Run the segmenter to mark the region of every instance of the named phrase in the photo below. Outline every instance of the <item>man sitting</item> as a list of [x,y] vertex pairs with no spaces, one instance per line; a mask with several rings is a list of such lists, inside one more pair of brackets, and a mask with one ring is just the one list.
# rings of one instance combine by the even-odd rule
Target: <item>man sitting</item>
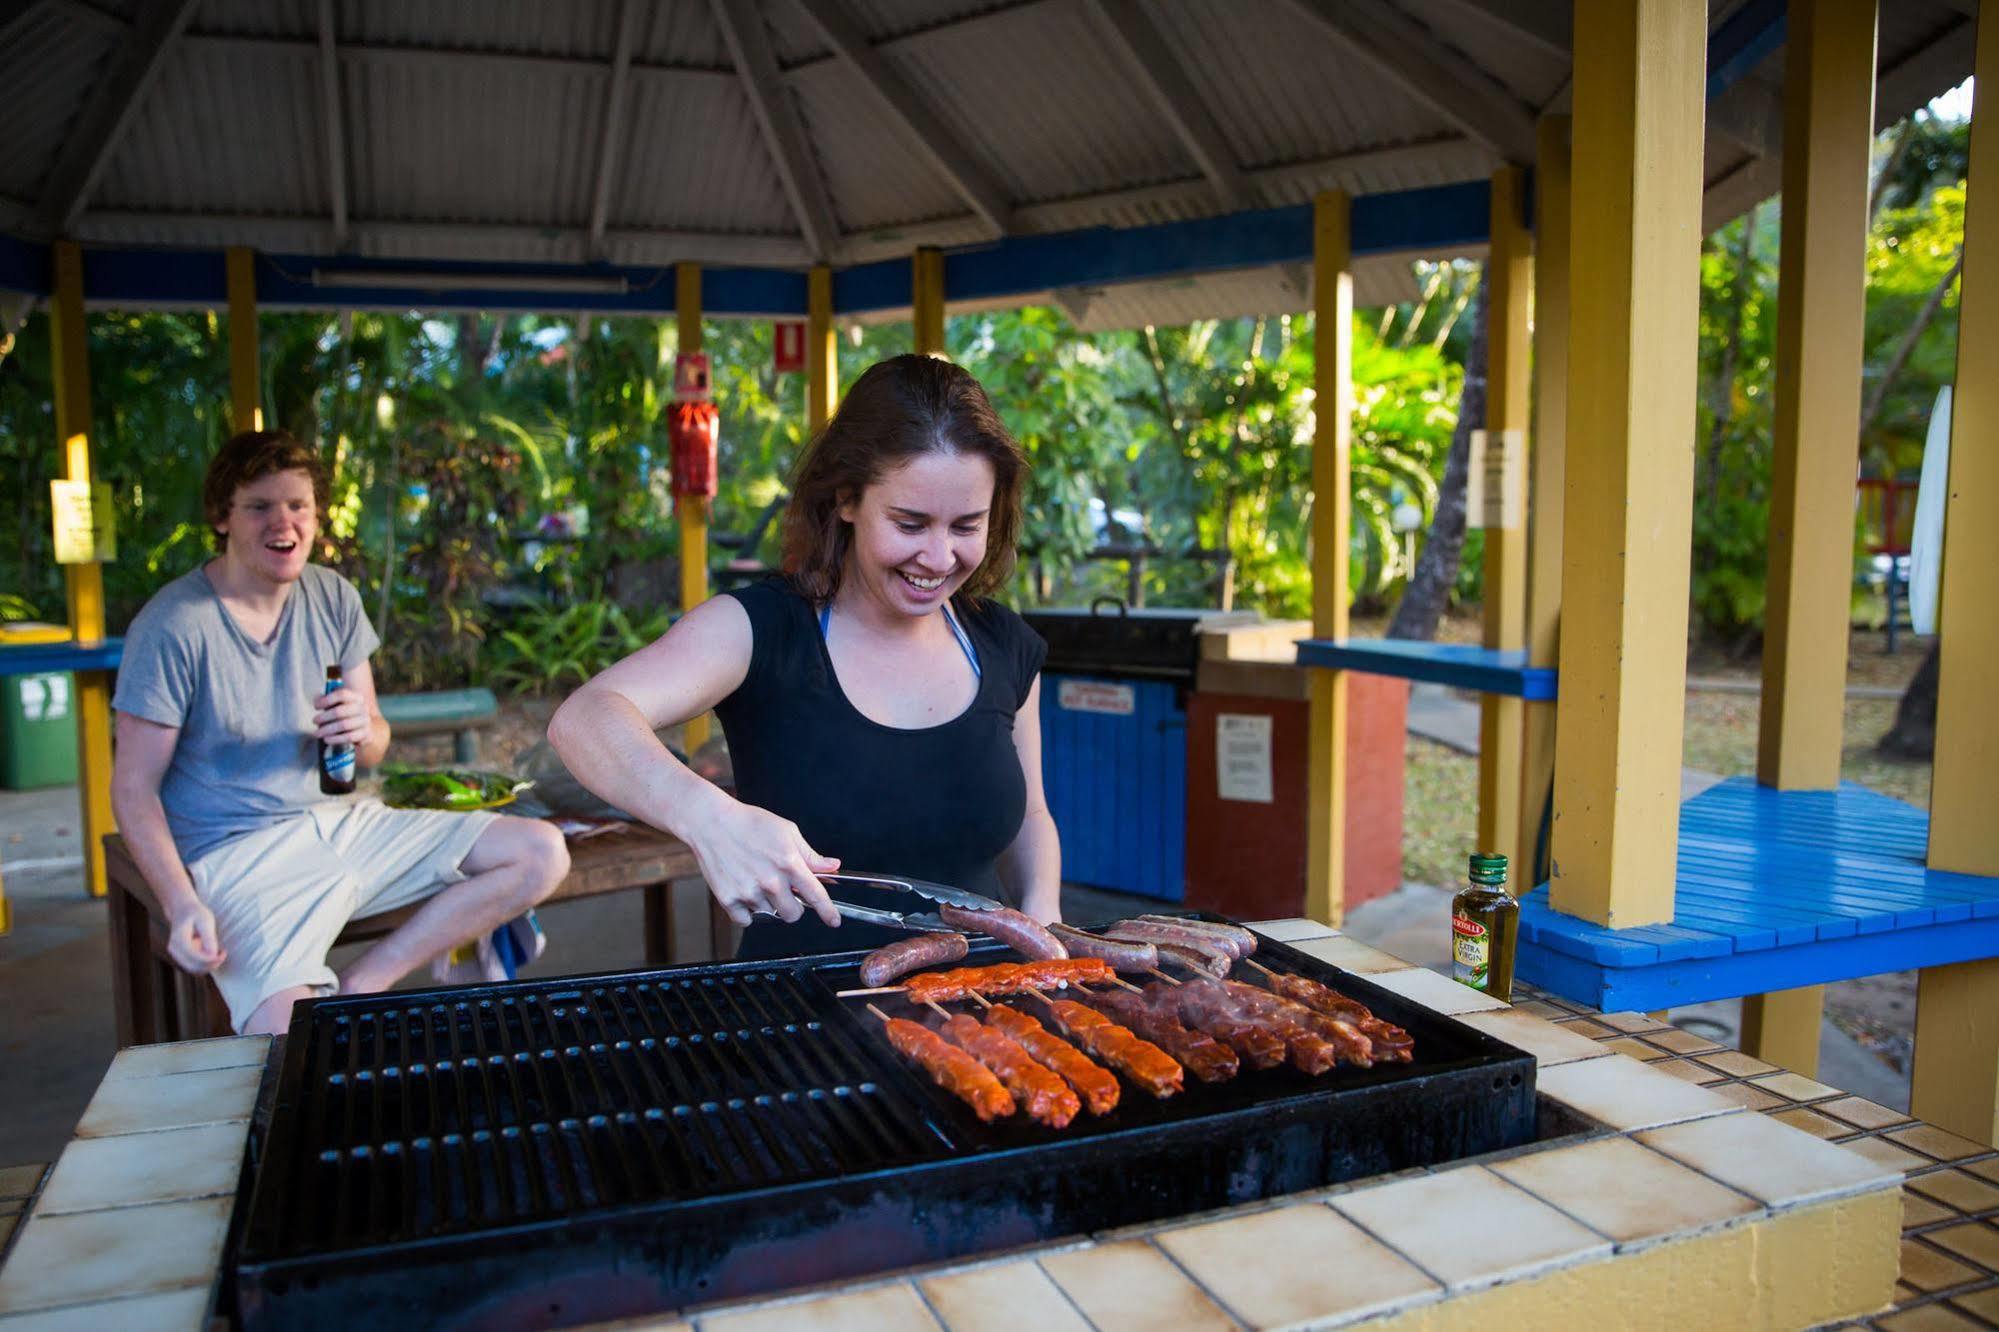
[[[299,998],[382,991],[431,958],[524,912],[555,890],[570,864],[562,836],[545,822],[493,814],[391,810],[375,799],[321,794],[317,742],[351,745],[364,766],[380,763],[390,739],[367,660],[380,641],[351,582],[310,561],[328,494],[328,476],[316,452],[281,430],[240,433],[224,445],[205,473],[204,509],[221,554],[155,593],[129,627],[113,704],[117,714],[112,806],[129,849],[167,916],[171,958],[190,975],[213,974],[239,1032],[280,1033]],[[336,976],[326,963],[330,947],[349,920],[420,902],[423,908]],[[330,665],[342,668],[344,686],[325,691]]]

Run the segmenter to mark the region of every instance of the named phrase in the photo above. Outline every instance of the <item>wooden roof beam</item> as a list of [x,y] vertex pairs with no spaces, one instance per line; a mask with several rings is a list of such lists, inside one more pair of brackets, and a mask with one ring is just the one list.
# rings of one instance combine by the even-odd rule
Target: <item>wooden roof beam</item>
[[66,233],[76,220],[138,106],[152,86],[174,42],[184,30],[198,0],[147,0],[102,80],[81,113],[50,172],[38,209],[44,224],[57,236]]
[[335,0],[317,0],[318,75],[320,83],[323,147],[325,153],[333,248],[336,252],[346,247],[350,231],[342,96],[333,5]]
[[643,10],[638,0],[620,0],[618,25],[598,144],[597,171],[589,214],[588,235],[592,257],[601,259],[604,254],[611,190],[622,145],[626,102],[631,81],[631,66]]
[[1573,13],[1571,0],[1445,0],[1448,4],[1467,12],[1474,12],[1511,30],[1549,54],[1567,58],[1573,53]]
[[1343,0],[1290,0],[1295,10],[1472,136],[1488,145],[1506,162],[1531,166],[1536,152],[1535,114],[1482,67],[1437,39],[1429,29],[1387,4],[1353,4]]
[[1142,13],[1136,0],[1089,0],[1089,7],[1098,24],[1136,72],[1147,94],[1212,186],[1224,209],[1241,208],[1249,199],[1248,184],[1226,140],[1183,67],[1152,22]]
[[902,126],[911,142],[997,236],[1009,231],[1013,208],[1000,186],[974,156],[944,125],[943,120],[869,42],[863,30],[838,0],[796,0],[801,10],[836,54],[854,72],[892,118]]
[[829,195],[810,153],[802,120],[781,77],[760,10],[753,7],[738,7],[734,0],[711,0],[711,11],[737,69],[754,116],[760,126],[814,262],[828,262],[839,235]]

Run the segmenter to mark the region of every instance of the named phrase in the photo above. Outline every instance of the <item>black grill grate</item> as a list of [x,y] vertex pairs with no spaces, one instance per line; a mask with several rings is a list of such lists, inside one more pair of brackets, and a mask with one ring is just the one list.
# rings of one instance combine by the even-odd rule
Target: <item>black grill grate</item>
[[828,1029],[797,975],[764,972],[668,976],[564,988],[529,988],[340,1014],[314,1025],[296,1112],[301,1133],[293,1147],[320,1205],[280,1212],[276,1245],[292,1253],[561,1217],[582,1210],[782,1185],[798,1180],[872,1169],[941,1154],[943,1142],[898,1087],[881,1084],[845,1029]]

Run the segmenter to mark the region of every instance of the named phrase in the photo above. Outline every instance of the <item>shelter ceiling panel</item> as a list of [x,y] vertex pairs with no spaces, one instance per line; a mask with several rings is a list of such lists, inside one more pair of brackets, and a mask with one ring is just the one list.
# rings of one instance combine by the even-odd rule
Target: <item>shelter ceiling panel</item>
[[641,28],[636,48],[636,58],[640,63],[711,69],[730,73],[734,68],[726,45],[706,4],[681,2],[652,6],[649,22]]
[[1488,0],[1483,5],[1472,0],[1401,0],[1401,7],[1443,42],[1489,73],[1497,81],[1529,107],[1543,107],[1569,82],[1572,58],[1552,51],[1540,40],[1504,17],[1511,0]]
[[309,50],[250,52],[236,45],[191,39],[179,42],[169,54],[145,105],[120,138],[88,204],[88,210],[141,210],[166,213],[317,215],[326,212],[326,176],[317,73]]
[[44,5],[28,13],[0,53],[0,89],[4,89],[4,132],[0,132],[0,193],[23,199],[36,199],[66,137],[123,38],[123,25],[73,22],[58,5]]
[[[967,214],[967,204],[910,142],[897,122],[872,98],[857,90],[852,73],[835,61],[807,64],[785,76],[795,96],[842,230],[863,231]],[[986,233],[968,229],[967,240]]]
[[468,4],[461,0],[340,0],[335,9],[338,41],[595,59],[609,62],[615,47],[619,8],[618,0],[482,0]]
[[[1312,307],[1312,280],[1309,264],[1265,266],[1138,283],[1059,289],[1054,296],[1081,332],[1096,333],[1150,326],[1175,326],[1210,318],[1269,317],[1304,313]],[[1418,293],[1408,257],[1381,257],[1359,261],[1354,268],[1356,309],[1363,309],[1417,299]]]
[[[1034,4],[1039,0],[846,0],[844,7],[877,47],[922,32],[947,27],[991,13]],[[832,57],[816,27],[802,13],[795,0],[762,0],[772,37],[773,48],[782,69],[804,63]]]
[[1195,165],[1173,131],[1153,112],[1118,55],[1080,5],[1068,0],[1044,0],[1037,4],[997,12],[906,38],[883,48],[886,56],[981,163],[987,165],[1013,203],[1022,203],[1171,180],[1187,175]]
[[796,233],[796,220],[760,129],[736,77],[647,70],[635,72],[610,215],[611,226],[781,234]]
[[1200,96],[1245,167],[1273,166],[1423,140],[1458,137],[1458,127],[1283,3],[1259,5],[1248,22],[1245,7],[1230,0],[1191,0],[1152,8],[1163,34],[1178,52]]
[[579,224],[588,216],[608,73],[554,63],[540,69],[512,62],[488,68],[475,61],[441,63],[428,67],[373,61],[343,64],[343,107],[350,164],[350,205],[355,219],[496,222],[546,225]]
[[190,25],[189,34],[270,38],[317,39],[317,9],[315,0],[203,0]]

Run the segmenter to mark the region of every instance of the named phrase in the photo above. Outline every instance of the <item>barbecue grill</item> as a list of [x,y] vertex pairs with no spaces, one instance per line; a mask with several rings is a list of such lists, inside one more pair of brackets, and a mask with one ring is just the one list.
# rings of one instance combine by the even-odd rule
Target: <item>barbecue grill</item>
[[[1256,960],[1329,983],[1412,1033],[1415,1061],[1308,1077],[1287,1069],[1250,1072],[1158,1102],[1129,1087],[1115,1112],[1056,1131],[1013,1119],[988,1125],[893,1054],[865,1000],[835,995],[857,985],[858,953],[772,963],[701,964],[656,971],[324,1000],[301,1008],[289,1034],[267,1121],[253,1137],[253,1173],[235,1266],[237,1311],[244,1327],[344,1328],[377,1320],[454,1327],[555,1326],[744,1297],[1183,1214],[1522,1144],[1536,1137],[1533,1057],[1290,948],[1264,939]],[[927,1017],[891,996],[874,997],[895,1016]],[[975,947],[972,962],[1011,955]]]

